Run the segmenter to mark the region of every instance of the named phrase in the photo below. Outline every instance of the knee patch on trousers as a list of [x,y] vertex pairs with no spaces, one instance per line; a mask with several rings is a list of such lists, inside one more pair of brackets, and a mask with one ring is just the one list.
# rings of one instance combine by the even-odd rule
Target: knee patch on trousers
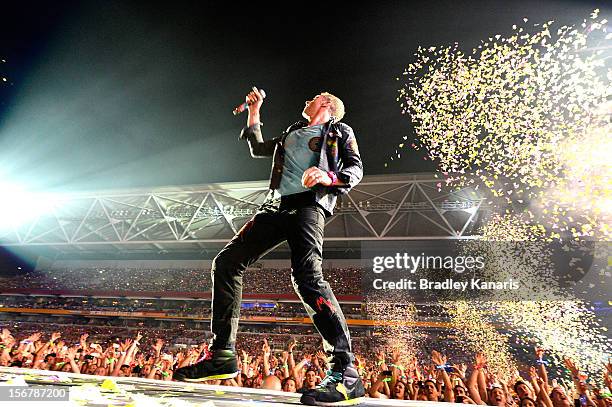
[[330,337],[336,337],[344,333],[342,327],[342,325],[339,319],[335,308],[331,300],[327,299],[322,296],[318,296],[315,300],[314,307],[315,314],[313,316],[313,321],[319,330],[323,330],[328,333]]
[[324,312],[322,308],[328,308],[331,313],[335,314],[337,312],[336,311],[332,303],[329,299],[325,299],[323,296],[319,296],[316,301],[316,310],[319,312]]

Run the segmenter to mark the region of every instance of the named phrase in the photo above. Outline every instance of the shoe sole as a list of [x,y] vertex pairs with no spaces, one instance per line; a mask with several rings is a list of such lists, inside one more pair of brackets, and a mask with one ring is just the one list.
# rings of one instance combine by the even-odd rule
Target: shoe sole
[[337,402],[319,402],[315,401],[315,405],[320,406],[350,406],[359,404],[365,401],[365,397],[359,397],[352,399],[339,401]]
[[184,378],[179,381],[192,382],[198,382],[214,380],[218,380],[231,379],[237,377],[237,376],[239,372],[232,372],[234,373],[221,374],[217,375],[207,376],[199,378],[192,379],[190,378]]

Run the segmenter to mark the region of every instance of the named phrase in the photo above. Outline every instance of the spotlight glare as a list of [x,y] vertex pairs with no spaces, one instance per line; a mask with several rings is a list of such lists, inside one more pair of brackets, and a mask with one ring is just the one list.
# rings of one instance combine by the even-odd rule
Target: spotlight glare
[[23,188],[17,185],[2,183],[0,187],[0,230],[15,228],[22,226],[23,224],[36,218],[44,214],[51,212],[56,205],[57,201],[56,197],[50,194],[35,193],[27,191]]

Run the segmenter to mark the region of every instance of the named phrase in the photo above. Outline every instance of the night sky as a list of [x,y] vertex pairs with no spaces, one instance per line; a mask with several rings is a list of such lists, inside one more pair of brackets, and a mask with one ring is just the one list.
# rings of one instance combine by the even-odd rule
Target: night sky
[[324,90],[343,98],[347,111],[344,121],[355,129],[367,174],[420,172],[434,169],[421,152],[403,150],[401,160],[388,161],[398,144],[414,137],[408,116],[403,116],[396,98],[402,82],[397,81],[418,46],[440,46],[457,42],[467,51],[494,34],[507,34],[527,16],[531,22],[559,21],[564,24],[580,23],[595,8],[600,7],[604,17],[612,11],[605,1],[456,1],[420,2],[371,2],[362,6],[347,5],[343,7],[327,2],[288,3],[272,8],[259,1],[249,6],[236,3],[225,6],[172,1],[156,5],[152,2],[105,1],[85,2],[20,2],[19,6],[3,6],[0,25],[0,75],[8,80],[0,83],[0,181],[38,190],[75,191],[267,179],[271,160],[249,158],[247,145],[237,139],[247,115],[235,117],[230,113],[254,84],[266,90],[268,96],[261,111],[265,137],[271,138],[299,118],[305,100]]

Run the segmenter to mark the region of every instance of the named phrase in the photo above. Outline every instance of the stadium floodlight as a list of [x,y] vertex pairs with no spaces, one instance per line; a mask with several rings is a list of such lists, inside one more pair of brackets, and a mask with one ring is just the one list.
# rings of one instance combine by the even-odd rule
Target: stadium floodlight
[[57,199],[52,194],[36,193],[30,192],[18,185],[4,183],[0,183],[0,230],[4,230],[18,228],[26,223],[35,219],[40,216],[51,212],[57,203]]

